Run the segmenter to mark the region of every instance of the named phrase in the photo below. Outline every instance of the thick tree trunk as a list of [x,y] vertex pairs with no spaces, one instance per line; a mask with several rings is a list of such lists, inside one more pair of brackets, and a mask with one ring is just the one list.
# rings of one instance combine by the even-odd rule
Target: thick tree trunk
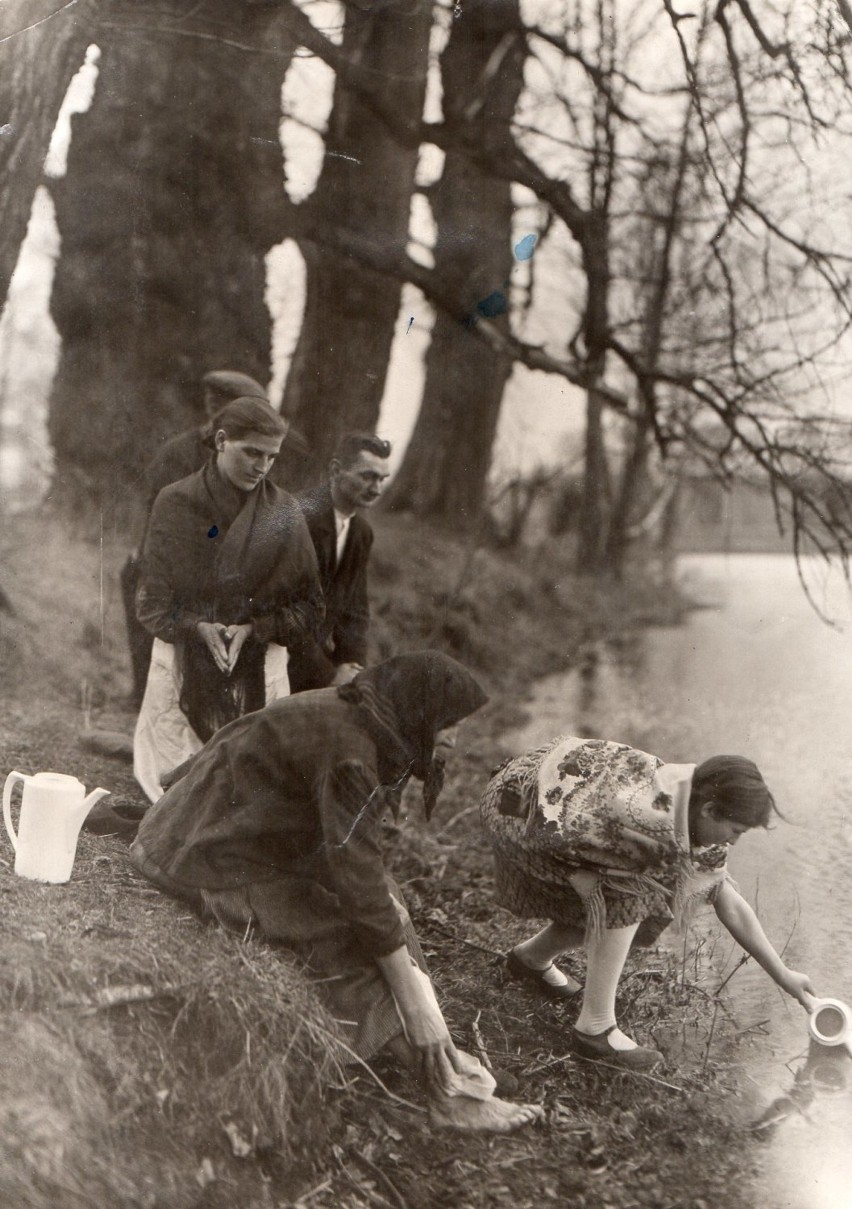
[[[513,210],[509,183],[487,176],[461,152],[448,151],[443,173],[431,196],[438,232],[434,269],[468,315],[465,320],[439,312],[426,359],[426,378],[420,414],[402,467],[388,499],[391,507],[410,510],[465,530],[476,526],[480,517],[503,392],[512,367],[509,359],[495,354],[471,329],[481,314],[499,326],[508,327],[508,286],[513,263],[511,244]],[[445,120],[479,128],[481,139],[495,150],[510,137],[509,127],[523,83],[523,49],[511,32],[520,22],[518,0],[466,0],[441,59]]]
[[67,177],[54,187],[62,245],[51,308],[64,344],[49,419],[60,484],[80,484],[102,502],[123,496],[162,437],[198,421],[202,373],[217,368],[239,369],[265,382],[270,377],[270,321],[265,302],[265,254],[271,244],[269,215],[257,208],[282,195],[283,179],[278,134],[280,91],[290,52],[256,54],[245,46],[263,46],[271,12],[225,0],[208,0],[176,7],[155,17],[139,13],[137,4],[116,0],[109,25],[100,32],[100,74],[92,109],[75,120]]
[[78,0],[78,4],[59,9],[56,0],[5,0],[0,7],[0,304],[2,308],[26,230],[36,187],[40,183],[44,161],[61,103],[72,77],[82,64],[87,46],[91,42],[94,17],[99,6],[97,0]]
[[[302,243],[307,265],[307,293],[302,327],[285,388],[282,408],[307,438],[320,463],[326,460],[345,429],[372,429],[376,426],[400,304],[401,284],[362,266],[356,261],[311,243]],[[407,147],[393,140],[384,124],[338,81],[327,135],[325,160],[316,191],[307,203],[313,221],[355,231],[363,238],[402,252],[408,240],[410,205],[418,154],[416,139]],[[410,0],[405,4],[347,7],[342,51],[362,67],[379,73],[386,81],[384,94],[400,119],[416,127],[422,118],[432,17],[431,0]]]

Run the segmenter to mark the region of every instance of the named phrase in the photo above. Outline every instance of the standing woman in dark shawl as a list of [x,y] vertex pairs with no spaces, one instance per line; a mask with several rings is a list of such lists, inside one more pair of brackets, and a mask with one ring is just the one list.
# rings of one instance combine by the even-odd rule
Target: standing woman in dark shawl
[[144,544],[137,610],[140,621],[154,636],[150,670],[134,738],[134,772],[150,800],[159,799],[163,777],[193,754],[224,724],[289,692],[287,651],[314,634],[324,614],[314,547],[298,505],[290,495],[266,480],[288,427],[263,399],[241,398],[225,405],[211,421],[211,459],[203,469],[161,490],[153,506]]
[[494,1099],[494,1080],[476,1060],[456,1049],[437,1003],[419,945],[397,885],[386,874],[381,851],[381,824],[388,807],[395,813],[403,787],[412,776],[422,781],[428,815],[441,787],[442,751],[455,741],[450,729],[484,703],[485,695],[470,674],[451,658],[433,651],[398,656],[358,674],[348,685],[298,693],[233,722],[215,735],[144,818],[130,853],[134,865],[163,890],[185,899],[241,936],[253,926],[262,937],[292,949],[314,976],[350,1054],[366,1060],[385,1049],[422,1075],[433,1124],[501,1133],[538,1118],[541,1110]]

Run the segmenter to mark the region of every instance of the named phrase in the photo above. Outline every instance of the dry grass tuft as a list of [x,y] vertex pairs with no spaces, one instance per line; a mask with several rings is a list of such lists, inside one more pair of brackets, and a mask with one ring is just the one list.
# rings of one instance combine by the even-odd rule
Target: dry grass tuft
[[[230,1163],[249,1158],[291,1162],[333,1122],[325,1106],[326,1087],[341,1076],[331,1025],[297,968],[282,952],[252,940],[244,941],[208,926],[146,885],[126,863],[119,843],[83,837],[73,880],[66,886],[45,886],[2,873],[0,885],[5,911],[4,961],[0,970],[0,993],[13,1010],[4,1023],[2,1073],[4,1086],[15,1088],[2,1109],[6,1153],[0,1152],[0,1203],[23,1209],[85,1204],[182,1206],[194,1202],[202,1169],[211,1183],[224,1179]],[[141,1134],[154,1149],[168,1153],[170,1136],[180,1138],[181,1154],[174,1165],[141,1163],[141,1188],[126,1153]]]

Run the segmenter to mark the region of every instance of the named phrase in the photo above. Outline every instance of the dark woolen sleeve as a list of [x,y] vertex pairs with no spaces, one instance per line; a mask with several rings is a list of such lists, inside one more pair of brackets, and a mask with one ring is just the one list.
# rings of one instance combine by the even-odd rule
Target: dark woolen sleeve
[[148,464],[145,470],[143,480],[143,488],[147,512],[150,514],[159,492],[166,487],[201,469],[210,452],[203,447],[199,434],[193,432],[183,433],[167,442]]
[[188,557],[186,531],[182,501],[167,488],[158,495],[151,513],[146,533],[141,562],[141,575],[136,597],[136,611],[140,623],[154,636],[171,643],[194,632],[201,615],[190,607],[190,602],[181,598],[174,587],[174,570]]
[[351,760],[339,763],[323,776],[319,791],[319,808],[324,841],[323,850],[344,914],[357,933],[366,951],[375,957],[385,956],[404,945],[403,926],[387,885],[381,850],[381,820],[386,808],[381,788],[360,761]]
[[254,638],[261,642],[275,642],[285,647],[300,649],[320,632],[325,615],[325,605],[314,546],[308,529],[300,510],[294,500],[288,519],[287,546],[281,558],[287,560],[289,587],[270,608],[252,601],[251,617],[254,627]]

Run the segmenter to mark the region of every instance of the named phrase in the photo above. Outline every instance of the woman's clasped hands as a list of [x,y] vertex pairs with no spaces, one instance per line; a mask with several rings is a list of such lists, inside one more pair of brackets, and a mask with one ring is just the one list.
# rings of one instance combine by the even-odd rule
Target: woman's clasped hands
[[253,631],[253,623],[233,624],[228,626],[218,622],[198,621],[197,632],[207,647],[219,671],[229,676],[236,666],[241,650]]

